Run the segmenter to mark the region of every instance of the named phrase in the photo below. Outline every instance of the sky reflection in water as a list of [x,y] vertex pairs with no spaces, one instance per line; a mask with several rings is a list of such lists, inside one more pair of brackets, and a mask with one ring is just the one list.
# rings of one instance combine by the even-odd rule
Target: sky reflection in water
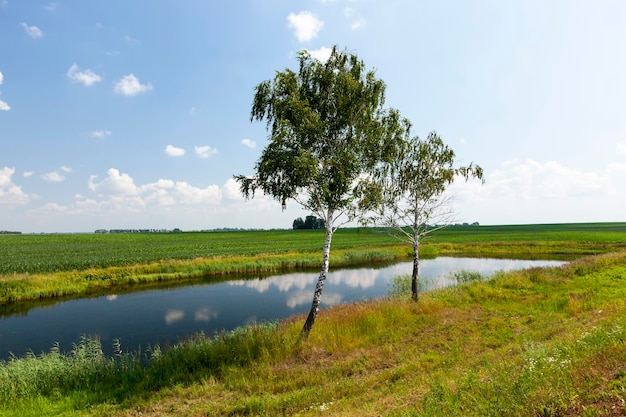
[[[236,280],[214,284],[198,284],[170,289],[154,290],[118,295],[112,294],[96,298],[71,300],[44,307],[34,308],[25,314],[0,317],[0,359],[7,359],[10,351],[18,357],[31,350],[37,354],[49,350],[57,341],[65,352],[83,335],[100,338],[106,352],[110,354],[114,339],[119,339],[125,352],[157,344],[162,346],[174,343],[194,333],[201,332],[210,334],[252,323],[276,320],[308,311],[317,277],[315,271],[274,276],[262,279]],[[381,268],[362,268],[331,271],[327,279],[322,300],[322,307],[388,295],[393,276],[411,274],[412,262],[405,262]],[[535,266],[560,265],[562,261],[537,261],[500,259],[439,257],[439,258],[420,261],[420,277],[428,288],[453,284],[450,274],[460,269],[488,275],[500,270],[508,270]]]

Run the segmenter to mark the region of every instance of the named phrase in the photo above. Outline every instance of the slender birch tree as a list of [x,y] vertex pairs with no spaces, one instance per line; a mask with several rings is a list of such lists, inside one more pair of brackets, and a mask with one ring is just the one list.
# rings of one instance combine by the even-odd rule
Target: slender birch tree
[[483,168],[472,163],[466,166],[455,167],[455,154],[435,132],[431,132],[425,141],[416,136],[400,144],[396,151],[399,157],[378,166],[375,179],[384,196],[382,202],[369,220],[381,225],[397,230],[404,239],[413,245],[413,262],[411,286],[413,300],[418,301],[419,283],[419,251],[420,239],[429,233],[451,224],[453,214],[451,197],[445,194],[446,189],[456,179],[468,180],[472,178],[483,179]]
[[377,196],[367,188],[373,184],[364,180],[373,167],[393,157],[384,153],[397,147],[385,145],[400,138],[406,130],[407,123],[396,110],[385,110],[383,106],[385,97],[385,83],[376,77],[373,70],[366,70],[364,63],[355,54],[338,51],[335,46],[327,62],[321,62],[305,51],[298,53],[299,68],[298,72],[287,69],[277,72],[273,79],[265,81],[256,86],[250,121],[266,121],[269,141],[256,164],[254,176],[235,175],[245,198],[251,198],[259,191],[281,202],[284,210],[288,200],[294,200],[306,210],[323,220],[326,231],[321,270],[314,293],[311,308],[302,331],[302,336],[306,337],[312,329],[319,310],[324,285],[329,269],[329,257],[333,233],[341,226],[355,219],[374,204]]

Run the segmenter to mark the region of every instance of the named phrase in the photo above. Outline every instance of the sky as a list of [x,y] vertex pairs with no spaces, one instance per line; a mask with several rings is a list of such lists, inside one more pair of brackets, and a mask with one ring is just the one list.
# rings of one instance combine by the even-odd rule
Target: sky
[[133,0],[0,0],[0,229],[25,232],[91,232],[97,229],[139,228],[197,230],[220,228],[290,228],[294,219],[309,214],[293,202],[283,212],[279,203],[260,195],[247,201],[241,196],[232,175],[251,175],[269,136],[264,123],[249,121],[255,86],[287,68],[297,69],[296,54],[303,49],[323,60],[333,45],[355,54],[387,84],[385,106],[396,108],[413,123],[413,134],[424,138],[435,130],[454,151],[459,165],[478,164],[485,170],[485,182],[455,182],[449,190],[454,199],[455,218],[461,223],[504,224],[626,221],[626,3],[622,0],[435,0],[215,0]]

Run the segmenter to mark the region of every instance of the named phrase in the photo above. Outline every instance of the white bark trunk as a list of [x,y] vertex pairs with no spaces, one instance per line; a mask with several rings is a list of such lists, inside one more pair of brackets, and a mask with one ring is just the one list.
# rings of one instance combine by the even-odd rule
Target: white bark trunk
[[307,337],[313,326],[319,309],[324,285],[329,269],[329,258],[331,243],[333,232],[332,225],[327,223],[326,226],[326,236],[323,253],[323,258],[321,271],[317,282],[312,303],[311,308],[301,333],[301,336]]

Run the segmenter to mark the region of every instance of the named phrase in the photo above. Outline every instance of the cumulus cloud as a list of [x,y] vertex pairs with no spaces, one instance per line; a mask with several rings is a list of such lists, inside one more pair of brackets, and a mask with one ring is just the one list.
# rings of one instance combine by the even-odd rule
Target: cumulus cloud
[[25,171],[23,174],[24,177],[26,178],[33,177],[31,176],[35,173],[32,171]]
[[322,62],[326,62],[329,58],[332,52],[332,49],[327,47],[322,47],[316,50],[310,50],[308,51],[311,56],[316,59]]
[[61,182],[65,180],[65,176],[56,171],[52,171],[44,174],[40,177],[44,180],[48,182]]
[[134,96],[138,94],[147,92],[152,90],[153,88],[152,84],[141,84],[138,78],[133,74],[129,74],[120,79],[115,85],[114,90],[115,93],[127,96]]
[[617,146],[618,151],[621,153],[622,153],[626,154],[626,143],[618,143]]
[[195,146],[195,151],[197,155],[201,158],[208,158],[214,155],[219,151],[215,148],[213,148],[207,145],[205,146]]
[[57,170],[46,173],[41,176],[42,179],[48,182],[63,182],[66,178],[64,174],[70,173],[72,172],[72,168],[65,166],[63,166]]
[[307,42],[318,36],[319,31],[324,27],[324,22],[318,19],[315,14],[314,14],[309,11],[303,11],[297,14],[290,13],[287,18],[290,28],[293,29],[296,37],[301,42]]
[[[37,231],[85,231],[100,228],[173,228],[177,227],[189,230],[199,230],[216,227],[259,227],[258,219],[278,213],[285,218],[285,227],[289,227],[296,215],[288,212],[282,214],[279,203],[261,193],[251,200],[245,201],[239,191],[237,182],[230,177],[223,185],[211,184],[200,185],[165,178],[139,183],[128,173],[116,168],[110,168],[105,174],[91,175],[86,183],[86,191],[84,195],[76,194],[72,202],[66,203],[47,201],[41,206],[27,211],[30,229]],[[13,170],[6,170],[0,174],[0,201],[8,200],[8,188],[13,186],[10,180]],[[27,196],[17,188],[11,190],[11,201],[19,201],[19,197],[26,202],[36,199],[34,195]],[[64,174],[63,168],[55,172]]]
[[96,138],[101,138],[112,135],[112,132],[108,130],[96,130],[91,133],[91,137]]
[[107,177],[100,182],[96,182],[97,176],[95,175],[91,175],[88,181],[88,188],[99,195],[123,195],[127,196],[138,195],[139,189],[135,186],[134,181],[128,174],[122,173],[117,169],[111,167],[107,172]]
[[626,201],[626,192],[623,188],[623,180],[626,173],[626,164],[611,164],[599,172],[587,172],[571,168],[555,161],[541,162],[531,159],[522,160],[517,159],[503,162],[498,169],[486,173],[486,182],[483,186],[478,181],[456,182],[448,189],[455,200],[455,211],[461,210],[465,220],[494,224],[501,223],[503,218],[519,218],[519,223],[573,222],[582,221],[611,221],[621,215],[614,201]]
[[256,146],[256,142],[250,139],[246,138],[243,138],[241,142],[243,145],[251,149],[255,148]]
[[42,30],[36,26],[30,26],[23,22],[21,24],[27,35],[34,39],[38,39],[42,37],[43,37],[44,34]]
[[67,72],[67,77],[75,83],[80,83],[88,87],[102,80],[102,77],[96,74],[89,69],[82,71],[80,69],[76,63],[73,63],[70,67]]
[[172,145],[167,145],[165,149],[165,153],[169,156],[176,157],[184,156],[186,152],[183,148],[179,148]]
[[30,202],[30,197],[22,191],[21,187],[14,184],[12,180],[12,177],[15,172],[15,168],[3,167],[5,168],[0,169],[0,204],[24,204]]

